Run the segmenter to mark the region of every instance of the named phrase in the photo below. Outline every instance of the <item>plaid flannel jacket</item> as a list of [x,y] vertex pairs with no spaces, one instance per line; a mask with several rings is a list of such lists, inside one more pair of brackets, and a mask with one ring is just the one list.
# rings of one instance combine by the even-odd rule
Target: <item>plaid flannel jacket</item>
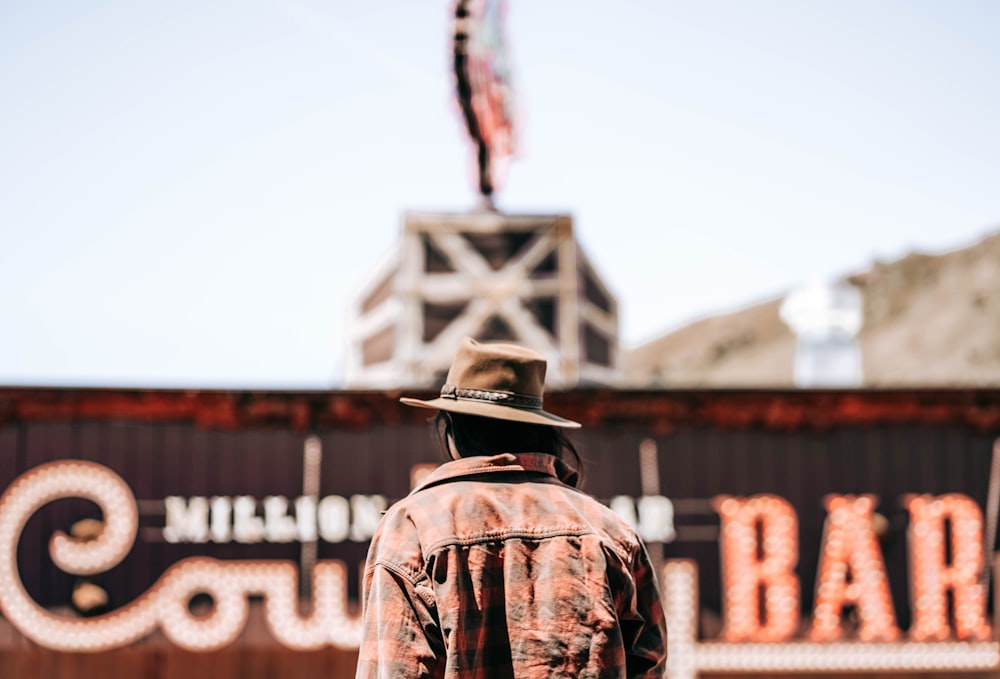
[[447,677],[453,679],[571,677],[578,679],[662,676],[666,655],[666,632],[658,588],[644,546],[628,524],[600,502],[562,482],[574,472],[552,455],[542,454],[464,458],[443,464],[417,489],[386,512],[371,543],[363,580],[364,629],[356,678]]

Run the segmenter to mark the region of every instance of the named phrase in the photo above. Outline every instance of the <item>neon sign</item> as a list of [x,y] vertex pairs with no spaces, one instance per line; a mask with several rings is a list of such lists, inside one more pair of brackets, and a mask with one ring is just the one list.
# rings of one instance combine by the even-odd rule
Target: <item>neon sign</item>
[[[212,497],[196,496],[191,497],[169,496],[164,499],[165,525],[162,534],[165,541],[173,543],[184,542],[203,543],[209,541],[217,543],[236,542],[250,544],[262,541],[280,543],[297,541],[305,542],[319,539],[336,544],[348,540],[360,542],[369,541],[388,503],[382,495],[354,495],[349,498],[333,495],[323,497],[301,496],[291,502],[284,496],[269,496],[260,501],[250,496],[235,497],[219,496]],[[263,517],[258,514],[258,506],[263,507]],[[294,517],[288,510],[294,505]]]
[[[697,568],[692,561],[667,561],[661,574],[670,640],[667,676],[673,679],[693,679],[700,672],[983,670],[1000,667],[1000,648],[987,621],[982,518],[978,504],[962,494],[936,496],[916,495],[903,498],[910,515],[909,537],[913,619],[907,640],[897,626],[881,552],[871,523],[877,499],[871,495],[830,495],[823,499],[827,509],[811,624],[805,639],[799,639],[800,584],[794,570],[798,560],[797,514],[788,502],[772,494],[747,497],[718,496],[713,502],[721,522],[723,633],[719,639],[697,639]],[[177,562],[142,596],[120,609],[92,618],[70,618],[53,614],[34,601],[21,583],[16,556],[19,539],[30,517],[44,505],[59,498],[84,498],[97,503],[104,517],[103,530],[94,540],[81,541],[58,532],[48,545],[54,563],[68,574],[87,575],[104,572],[122,561],[130,551],[138,528],[137,504],[127,484],[110,469],[89,461],[58,461],[32,469],[14,481],[0,499],[0,610],[16,629],[39,645],[62,651],[101,651],[129,645],[159,628],[177,646],[198,651],[216,650],[238,639],[247,621],[250,596],[263,596],[266,623],[276,642],[292,649],[357,648],[361,623],[348,604],[346,565],[336,560],[320,561],[313,566],[312,600],[308,615],[300,610],[297,567],[292,561],[222,561],[197,556]],[[208,594],[215,604],[205,616],[192,614],[189,604],[197,594]],[[857,630],[845,630],[842,612],[850,605],[858,612]]]
[[838,641],[843,634],[842,617],[845,606],[853,605],[858,613],[859,621],[858,638],[863,641],[894,641],[900,636],[892,603],[884,561],[873,526],[873,515],[876,504],[874,495],[855,496],[828,496],[825,500],[828,514],[822,545],[815,605],[810,638],[816,641]]
[[[125,482],[111,470],[91,462],[63,461],[40,466],[19,477],[0,498],[0,609],[15,628],[40,645],[60,651],[101,651],[125,646],[151,633],[158,626],[173,643],[190,650],[212,650],[231,644],[243,630],[249,613],[248,595],[263,595],[265,616],[270,632],[279,643],[293,649],[314,649],[329,645],[342,648],[356,648],[360,639],[360,620],[348,612],[346,567],[339,561],[318,562],[313,569],[313,606],[308,617],[298,613],[297,567],[290,561],[222,561],[198,557],[181,560],[166,571],[148,592],[121,609],[90,619],[72,619],[52,614],[33,601],[21,584],[16,560],[17,544],[28,518],[44,504],[65,497],[85,498],[98,504],[105,518],[102,534],[92,541],[75,541],[59,531],[50,539],[50,553],[57,566],[70,574],[87,575],[106,571],[121,561],[130,550],[138,528],[138,512],[134,497]],[[206,616],[192,616],[188,606],[193,596],[208,593],[215,605]]]

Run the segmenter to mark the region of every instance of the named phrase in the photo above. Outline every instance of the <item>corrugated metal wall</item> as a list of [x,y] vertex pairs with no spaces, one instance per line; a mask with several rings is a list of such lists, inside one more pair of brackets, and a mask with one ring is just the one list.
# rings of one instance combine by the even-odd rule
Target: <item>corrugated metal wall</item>
[[[619,494],[640,496],[639,445],[650,437],[658,446],[661,492],[675,503],[678,540],[664,547],[666,558],[690,557],[699,561],[703,623],[709,636],[720,611],[718,520],[707,502],[716,495],[774,493],[788,499],[798,512],[800,524],[800,569],[804,613],[810,612],[824,511],[821,502],[825,493],[876,493],[890,527],[883,546],[900,625],[909,625],[905,538],[906,518],[899,501],[905,493],[963,492],[985,505],[991,449],[998,423],[981,415],[1000,408],[996,392],[974,398],[976,417],[959,417],[957,405],[942,416],[941,405],[968,403],[969,394],[959,391],[913,410],[913,394],[885,396],[855,417],[829,415],[857,408],[802,406],[798,394],[699,395],[715,415],[692,417],[677,408],[678,395],[601,393],[565,395],[559,411],[589,424],[574,436],[588,465],[586,489],[603,500]],[[368,412],[367,419],[326,417],[305,423],[244,421],[220,427],[188,415],[171,419],[118,413],[56,415],[8,416],[0,428],[0,487],[6,487],[16,475],[47,461],[71,458],[92,460],[110,467],[124,478],[141,502],[141,531],[131,555],[101,579],[119,605],[145,592],[169,565],[187,556],[206,555],[224,559],[299,559],[299,544],[170,544],[162,541],[162,499],[167,496],[282,495],[293,498],[302,493],[302,450],[307,435],[319,435],[324,450],[320,495],[382,494],[392,501],[409,491],[411,466],[440,461],[423,411],[400,416],[394,394],[339,395],[351,413]],[[46,547],[48,536],[95,509],[83,500],[56,501],[32,517],[18,550],[24,583],[40,604],[58,606],[67,604],[74,579],[50,565]],[[359,564],[365,556],[365,542],[320,543],[319,556]],[[748,414],[756,402],[763,413],[774,411],[776,403],[798,417],[752,418]],[[357,593],[356,568],[350,568],[352,594]],[[880,409],[883,416],[872,418],[863,414]],[[676,413],[665,424],[662,412]],[[252,406],[254,396],[238,397]],[[310,395],[325,402],[330,396]]]

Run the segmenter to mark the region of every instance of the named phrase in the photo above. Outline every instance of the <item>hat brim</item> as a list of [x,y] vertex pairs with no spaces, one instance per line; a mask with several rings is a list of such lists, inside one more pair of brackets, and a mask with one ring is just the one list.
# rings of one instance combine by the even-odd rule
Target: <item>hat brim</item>
[[435,409],[464,414],[503,420],[573,429],[580,428],[582,424],[539,409],[530,409],[518,408],[479,401],[438,397],[427,401],[414,398],[404,397],[399,401],[406,405],[423,408]]

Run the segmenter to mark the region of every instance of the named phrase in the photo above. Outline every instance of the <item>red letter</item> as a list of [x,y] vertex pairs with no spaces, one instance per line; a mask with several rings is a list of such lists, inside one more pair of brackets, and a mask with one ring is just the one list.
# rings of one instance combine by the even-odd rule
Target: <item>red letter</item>
[[[961,494],[949,494],[935,497],[927,495],[912,496],[906,503],[910,516],[909,541],[914,621],[909,634],[916,641],[947,640],[951,634],[948,621],[946,590],[951,589],[954,606],[955,632],[959,640],[988,640],[992,634],[985,616],[987,595],[983,575],[983,529],[980,507],[970,498]],[[946,520],[950,521],[951,564],[946,561]]]
[[[772,495],[759,495],[750,498],[716,497],[713,504],[721,519],[720,547],[721,551],[724,623],[723,636],[727,641],[785,641],[795,634],[799,619],[799,583],[794,571],[798,556],[797,516],[788,501]],[[764,621],[759,613],[761,591],[763,595]]]
[[844,604],[855,605],[859,619],[858,638],[863,641],[886,641],[898,638],[899,633],[888,585],[883,556],[872,525],[876,496],[827,495],[824,499],[828,514],[824,529],[817,580],[816,598],[810,637],[816,641],[832,641],[840,638],[843,631],[841,621]]

